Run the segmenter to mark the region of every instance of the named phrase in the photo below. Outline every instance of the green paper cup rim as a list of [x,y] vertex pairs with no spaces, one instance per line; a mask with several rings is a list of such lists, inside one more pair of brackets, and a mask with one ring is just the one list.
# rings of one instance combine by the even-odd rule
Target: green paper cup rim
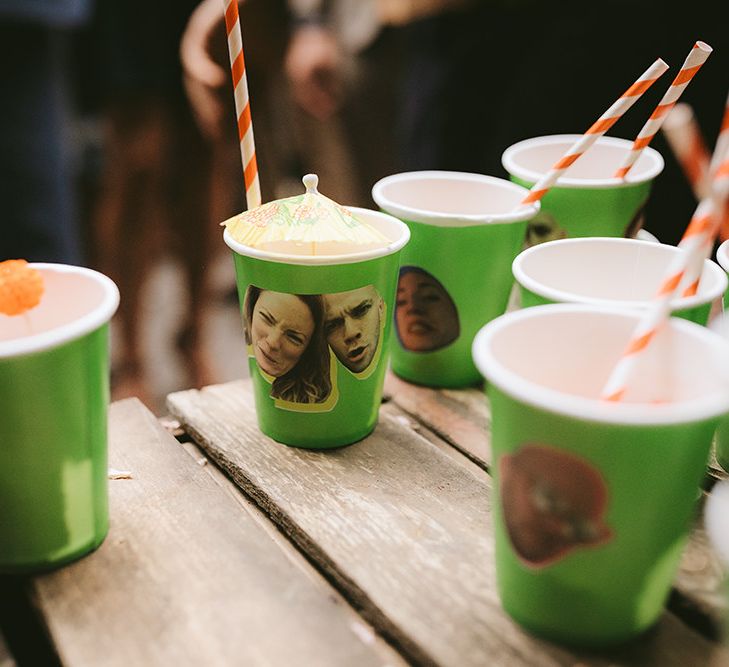
[[[505,314],[482,327],[474,339],[472,352],[475,364],[487,382],[519,401],[543,410],[582,420],[608,424],[649,426],[691,423],[715,418],[729,411],[729,386],[723,392],[710,392],[699,398],[675,401],[664,404],[624,403],[605,402],[597,398],[587,398],[549,388],[522,377],[499,360],[494,354],[492,348],[495,337],[515,322],[547,316],[564,314],[607,315],[629,319],[637,324],[642,313],[615,308],[567,304],[550,304],[530,308]],[[700,339],[707,348],[713,348],[717,359],[726,359],[729,352],[729,343],[717,334],[700,325],[676,318],[670,318],[670,326]]]
[[395,217],[386,213],[358,207],[346,206],[347,210],[358,216],[369,218],[368,222],[375,224],[380,232],[393,239],[390,243],[385,246],[364,251],[335,255],[323,255],[311,256],[265,251],[242,244],[233,239],[226,228],[223,234],[224,241],[229,248],[240,255],[270,262],[298,265],[312,266],[348,264],[362,262],[390,255],[402,249],[410,239],[410,230],[406,225]]
[[[595,189],[605,189],[619,187],[627,187],[653,180],[664,170],[664,161],[660,153],[651,147],[646,147],[643,151],[638,163],[646,158],[652,160],[653,164],[643,172],[639,172],[635,167],[624,179],[615,177],[595,178],[578,178],[567,175],[561,176],[554,188]],[[510,146],[503,152],[501,162],[508,173],[526,182],[535,183],[547,172],[539,172],[522,166],[518,161],[518,154],[525,150],[547,145],[564,144],[566,150],[583,135],[573,134],[561,134],[535,137],[520,141]],[[597,139],[595,146],[606,146],[617,147],[624,151],[627,156],[634,142],[622,138],[603,136]]]
[[[404,220],[436,226],[455,227],[524,222],[534,217],[541,207],[539,202],[523,206],[519,203],[527,196],[528,190],[522,186],[501,178],[466,172],[427,170],[394,174],[383,178],[376,182],[372,189],[372,197],[380,208],[390,214]],[[429,180],[435,182],[456,183],[465,184],[474,183],[498,188],[513,195],[513,201],[510,201],[508,210],[494,213],[473,213],[457,209],[438,211],[421,208],[404,201],[394,199],[388,191],[394,186],[414,181],[422,182]]]
[[57,325],[47,331],[18,338],[0,341],[0,359],[4,359],[48,350],[77,339],[97,329],[111,319],[118,307],[120,297],[118,288],[110,278],[103,274],[88,268],[63,264],[43,263],[32,263],[28,265],[42,272],[50,272],[80,275],[97,284],[103,292],[100,302],[89,311],[69,322]]
[[717,249],[716,254],[717,262],[725,272],[729,273],[729,238],[727,240],[721,243]]
[[[637,301],[623,300],[587,296],[549,286],[535,279],[525,271],[524,264],[530,257],[546,252],[555,247],[573,246],[606,245],[640,246],[665,248],[667,254],[681,252],[677,247],[639,239],[604,237],[583,237],[585,238],[560,239],[542,243],[522,251],[512,262],[512,272],[516,281],[531,292],[552,301],[600,306],[601,305],[639,310],[644,309],[650,304],[650,300]],[[671,311],[690,309],[711,302],[721,297],[726,290],[729,283],[725,272],[714,262],[706,258],[703,270],[701,292],[689,297],[680,297],[672,300]],[[707,279],[712,282],[707,287],[705,286]]]

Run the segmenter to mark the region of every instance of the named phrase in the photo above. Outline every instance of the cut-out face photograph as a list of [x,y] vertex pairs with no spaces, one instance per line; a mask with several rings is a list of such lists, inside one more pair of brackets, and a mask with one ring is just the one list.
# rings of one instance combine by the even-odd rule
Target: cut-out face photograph
[[526,237],[526,247],[530,247],[545,242],[567,238],[567,232],[561,227],[553,216],[545,211],[540,211],[537,215],[528,222]]
[[369,367],[375,357],[380,342],[381,326],[383,314],[383,300],[373,285],[349,291],[324,295],[325,315],[325,323],[324,327],[326,340],[340,363],[353,373],[361,373]]
[[400,270],[395,309],[395,322],[398,338],[405,349],[416,352],[427,352],[437,350],[450,344],[458,338],[460,331],[459,319],[455,304],[443,286],[434,276],[417,267],[404,267]]
[[246,294],[244,310],[246,337],[260,370],[273,378],[271,397],[298,403],[316,403],[324,401],[331,391],[330,364],[330,355],[324,335],[324,306],[322,297],[317,295],[298,295],[266,290],[250,285]]
[[608,490],[600,472],[584,459],[549,446],[536,444],[525,444],[512,454],[502,455],[499,466],[502,509],[508,535],[516,553],[525,564],[537,568],[551,564],[578,549],[600,545],[611,539],[614,532],[604,522],[608,498]]

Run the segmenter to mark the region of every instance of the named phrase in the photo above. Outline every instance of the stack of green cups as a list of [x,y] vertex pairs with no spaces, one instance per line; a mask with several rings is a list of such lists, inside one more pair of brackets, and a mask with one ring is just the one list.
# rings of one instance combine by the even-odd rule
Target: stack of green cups
[[333,448],[353,443],[367,436],[376,426],[389,353],[389,339],[400,255],[410,236],[407,227],[392,216],[359,208],[350,208],[354,215],[384,235],[390,242],[381,247],[335,255],[304,255],[262,250],[237,243],[226,229],[223,239],[233,251],[237,284],[242,311],[259,428],[263,433],[284,444],[313,449]]
[[397,375],[411,382],[436,387],[463,387],[480,382],[481,377],[473,362],[470,351],[473,338],[480,327],[505,312],[513,283],[511,263],[523,245],[528,221],[538,212],[539,204],[519,206],[529,191],[503,179],[475,174],[440,171],[421,171],[393,175],[376,182],[372,192],[373,198],[382,210],[406,222],[411,232],[411,241],[403,252],[395,313],[396,336],[393,342],[391,367]]
[[113,282],[99,273],[79,267],[49,264],[32,264],[43,275],[45,291],[40,304],[24,315],[12,317],[0,315],[0,572],[13,573],[47,569],[67,563],[100,546],[109,527],[107,489],[107,413],[109,398],[109,322],[119,303],[119,293]]

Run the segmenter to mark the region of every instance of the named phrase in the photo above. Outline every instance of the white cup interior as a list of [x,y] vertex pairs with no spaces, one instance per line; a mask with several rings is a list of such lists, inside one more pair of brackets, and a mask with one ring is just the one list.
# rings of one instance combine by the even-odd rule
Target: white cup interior
[[517,398],[540,407],[589,419],[622,423],[676,423],[717,416],[729,410],[729,342],[704,327],[675,318],[659,331],[651,345],[642,353],[623,403],[609,403],[599,399],[602,389],[623,352],[639,320],[640,314],[609,308],[559,304],[536,307],[507,314],[485,326],[476,337],[473,348],[474,360],[486,379]]
[[455,226],[491,222],[513,222],[525,220],[534,216],[539,207],[532,205],[520,208],[520,203],[528,193],[526,189],[503,179],[477,174],[441,171],[424,171],[396,174],[382,179],[375,184],[372,191],[373,199],[381,208],[398,217],[410,221]]
[[[674,246],[634,239],[589,237],[585,238],[556,240],[531,247],[518,255],[513,264],[513,273],[518,282],[531,291],[552,301],[576,303],[609,304],[631,307],[647,307],[654,297],[668,268],[680,250]],[[727,287],[727,276],[716,263],[706,260],[698,292],[694,296],[676,298],[674,309],[689,308],[712,301],[722,295]]]
[[[613,186],[624,181],[613,176],[622,165],[632,147],[632,142],[624,139],[603,136],[578,159],[565,173],[560,179],[558,186],[587,187],[598,187]],[[550,170],[553,166],[574,144],[581,135],[552,135],[524,140],[509,147],[502,156],[502,164],[509,173],[529,182],[535,182]],[[660,154],[648,146],[643,152],[624,180],[630,183],[643,182],[654,178],[662,171],[664,163]]]
[[42,350],[90,332],[110,319],[118,306],[119,296],[117,288],[109,278],[97,272],[80,267],[51,264],[30,264],[42,273],[44,284],[44,291],[39,305],[22,315],[14,316],[0,315],[0,358]]

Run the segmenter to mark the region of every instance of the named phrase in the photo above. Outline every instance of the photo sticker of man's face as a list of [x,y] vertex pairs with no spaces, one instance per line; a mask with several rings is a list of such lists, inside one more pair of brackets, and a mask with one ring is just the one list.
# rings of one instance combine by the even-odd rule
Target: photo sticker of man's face
[[373,285],[345,292],[323,295],[325,306],[325,333],[327,342],[339,361],[349,370],[354,373],[359,373],[367,369],[375,356],[379,342],[383,312],[383,300]]
[[395,313],[395,322],[398,338],[405,349],[416,352],[425,352],[437,350],[450,344],[458,338],[460,331],[459,319],[455,304],[443,286],[434,276],[417,267],[403,267],[400,271],[397,293]]

